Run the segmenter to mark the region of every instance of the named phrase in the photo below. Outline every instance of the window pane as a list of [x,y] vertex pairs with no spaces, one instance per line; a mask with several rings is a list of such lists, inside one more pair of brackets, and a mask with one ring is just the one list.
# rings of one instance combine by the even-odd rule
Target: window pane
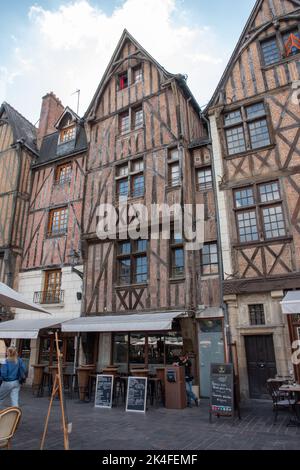
[[119,196],[127,197],[128,195],[128,180],[126,179],[127,180],[122,180],[117,182],[117,191]]
[[175,149],[171,149],[173,150],[169,151],[169,159],[173,160],[177,160],[179,157],[179,153],[177,148]]
[[146,341],[145,334],[135,334],[131,333],[130,336],[129,357],[129,361],[131,365],[134,364],[145,364],[145,343]]
[[266,40],[261,43],[262,51],[265,65],[270,65],[279,61],[281,58],[280,52],[278,47],[276,37]]
[[65,208],[64,209],[60,209],[52,211],[52,215],[50,215],[50,217],[52,216],[52,219],[51,234],[55,234],[64,233],[67,231],[68,213],[68,210],[69,209]]
[[121,133],[123,134],[129,132],[130,128],[130,126],[129,113],[128,113],[121,116]]
[[60,143],[64,143],[75,139],[76,134],[76,130],[75,126],[70,127],[70,128],[62,130],[60,136]]
[[141,109],[137,110],[136,110],[134,114],[135,118],[134,128],[137,129],[143,126],[143,110]]
[[169,165],[169,183],[171,186],[175,186],[180,184],[180,171],[179,164],[171,164],[173,165]]
[[281,198],[280,194],[279,183],[277,182],[272,182],[272,183],[261,185],[259,186],[260,198],[261,202],[270,202],[278,200]]
[[138,252],[142,252],[147,251],[147,242],[148,244],[147,240],[138,240],[137,243],[137,250]]
[[176,248],[172,249],[172,276],[175,277],[182,276],[184,273],[184,249],[182,248]]
[[282,208],[281,206],[276,206],[272,207],[263,209],[263,216],[265,232],[265,235],[267,239],[275,238],[287,235],[286,234]]
[[238,224],[240,240],[242,242],[252,241],[256,241],[260,239],[259,238],[257,226],[256,215],[255,211],[250,211],[248,212],[242,212],[237,215]]
[[231,155],[246,151],[244,132],[244,131],[242,126],[241,126],[226,130],[226,136],[228,149],[228,153]]
[[237,191],[236,190],[234,194],[235,200],[235,204],[236,208],[238,208],[250,206],[255,204],[253,190],[252,188],[246,188]]
[[144,161],[141,159],[137,160],[136,160],[132,162],[132,171],[135,172],[139,171],[143,171],[144,167]]
[[251,145],[253,149],[259,148],[270,144],[270,140],[268,128],[266,119],[263,119],[249,124],[249,128],[251,141]]
[[127,176],[128,174],[128,165],[126,164],[127,165],[118,166],[117,169],[117,175],[120,176]]
[[283,35],[283,40],[285,47],[285,48],[287,55],[291,55],[298,54],[300,51],[296,44],[300,44],[296,42],[295,38],[300,39],[300,34],[298,29],[294,29],[287,32]]
[[152,368],[151,365],[155,365],[154,366],[159,364],[164,365],[165,362],[164,357],[164,336],[162,335],[149,335],[148,338],[148,362],[151,370],[154,372],[153,367]]
[[118,84],[119,90],[122,90],[128,87],[128,73],[126,72],[119,76],[119,79]]
[[202,251],[202,272],[204,275],[211,274],[215,274],[219,272],[218,263],[218,253],[217,244],[215,243],[204,244]]
[[208,169],[198,170],[197,174],[198,180],[198,186],[200,190],[204,190],[211,189],[212,187],[212,172],[210,168],[206,168]]
[[246,110],[247,118],[252,119],[250,118],[255,118],[261,116],[265,114],[265,110],[264,103],[257,103],[246,108]]
[[136,83],[142,81],[142,67],[136,67],[133,72],[133,79],[134,83]]
[[130,254],[131,250],[131,246],[130,242],[126,242],[122,243],[119,243],[119,254],[123,255]]
[[169,333],[165,338],[165,345],[166,363],[168,364],[172,364],[177,361],[180,355],[182,354],[183,350],[183,341],[182,337],[179,333],[175,332],[171,333]]
[[128,335],[122,334],[118,335],[114,335],[113,346],[113,358],[114,364],[120,366],[120,370],[123,374],[124,373],[128,371],[127,367],[128,359]]
[[132,177],[132,197],[139,197],[144,195],[144,177],[143,175],[140,175]]
[[69,182],[71,179],[72,168],[71,164],[65,164],[57,167],[56,172],[56,182],[59,184],[63,184]]
[[119,266],[119,280],[120,284],[130,284],[131,280],[130,276],[131,268],[131,261],[128,257],[128,259],[120,259],[118,260]]
[[225,125],[233,125],[241,122],[242,121],[241,112],[240,110],[232,112],[231,112],[225,115]]
[[136,266],[135,279],[136,284],[137,283],[142,283],[147,282],[148,274],[148,267],[147,256],[140,256],[135,259]]
[[265,325],[265,320],[264,305],[262,304],[259,304],[255,305],[250,305],[248,306],[249,310],[250,324],[253,325]]

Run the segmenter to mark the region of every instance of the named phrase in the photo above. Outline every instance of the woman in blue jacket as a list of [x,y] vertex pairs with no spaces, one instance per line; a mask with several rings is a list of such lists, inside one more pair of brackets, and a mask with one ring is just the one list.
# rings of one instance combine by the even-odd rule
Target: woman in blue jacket
[[20,385],[25,379],[26,375],[26,371],[25,366],[22,360],[18,356],[16,349],[13,347],[9,347],[7,350],[7,356],[6,360],[4,364],[2,364],[0,373],[2,381],[0,388],[0,408],[5,400],[9,395],[11,400],[11,406],[15,407],[19,407],[19,399]]

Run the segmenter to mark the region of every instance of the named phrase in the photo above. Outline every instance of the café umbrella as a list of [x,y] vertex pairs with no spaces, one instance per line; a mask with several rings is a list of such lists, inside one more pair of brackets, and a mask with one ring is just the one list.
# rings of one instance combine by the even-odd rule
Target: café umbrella
[[11,288],[5,284],[0,282],[0,307],[18,308],[26,310],[34,311],[49,314],[51,315],[51,313],[47,311],[37,304],[29,301],[21,294]]

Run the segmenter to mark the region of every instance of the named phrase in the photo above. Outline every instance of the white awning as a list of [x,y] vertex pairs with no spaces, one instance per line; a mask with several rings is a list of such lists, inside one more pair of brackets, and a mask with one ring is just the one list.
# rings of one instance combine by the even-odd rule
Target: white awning
[[136,331],[140,332],[145,331],[167,331],[172,329],[172,321],[177,317],[185,313],[184,312],[172,311],[174,312],[125,315],[103,316],[83,317],[66,322],[62,326],[62,332],[129,332]]
[[300,314],[300,290],[296,290],[298,291],[292,291],[288,292],[281,303],[282,309],[282,313],[285,314]]
[[52,327],[56,327],[60,328],[61,324],[66,321],[70,320],[70,318],[61,319],[52,317],[51,319],[18,319],[2,322],[0,324],[0,339],[35,339],[38,337],[39,331],[43,329]]
[[29,301],[21,294],[11,288],[5,284],[0,282],[0,306],[10,307],[14,307],[27,310],[35,311],[52,315],[50,312],[45,310],[39,305]]

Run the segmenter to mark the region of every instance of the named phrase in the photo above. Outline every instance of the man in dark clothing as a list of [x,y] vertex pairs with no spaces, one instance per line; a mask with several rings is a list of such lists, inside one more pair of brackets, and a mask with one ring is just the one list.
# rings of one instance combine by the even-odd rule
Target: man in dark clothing
[[194,401],[197,407],[198,406],[199,406],[198,398],[196,396],[193,391],[192,387],[193,377],[191,373],[192,364],[189,358],[187,353],[183,353],[179,358],[178,366],[184,366],[185,368],[185,379],[186,383],[187,401],[189,407],[192,407],[191,402]]

